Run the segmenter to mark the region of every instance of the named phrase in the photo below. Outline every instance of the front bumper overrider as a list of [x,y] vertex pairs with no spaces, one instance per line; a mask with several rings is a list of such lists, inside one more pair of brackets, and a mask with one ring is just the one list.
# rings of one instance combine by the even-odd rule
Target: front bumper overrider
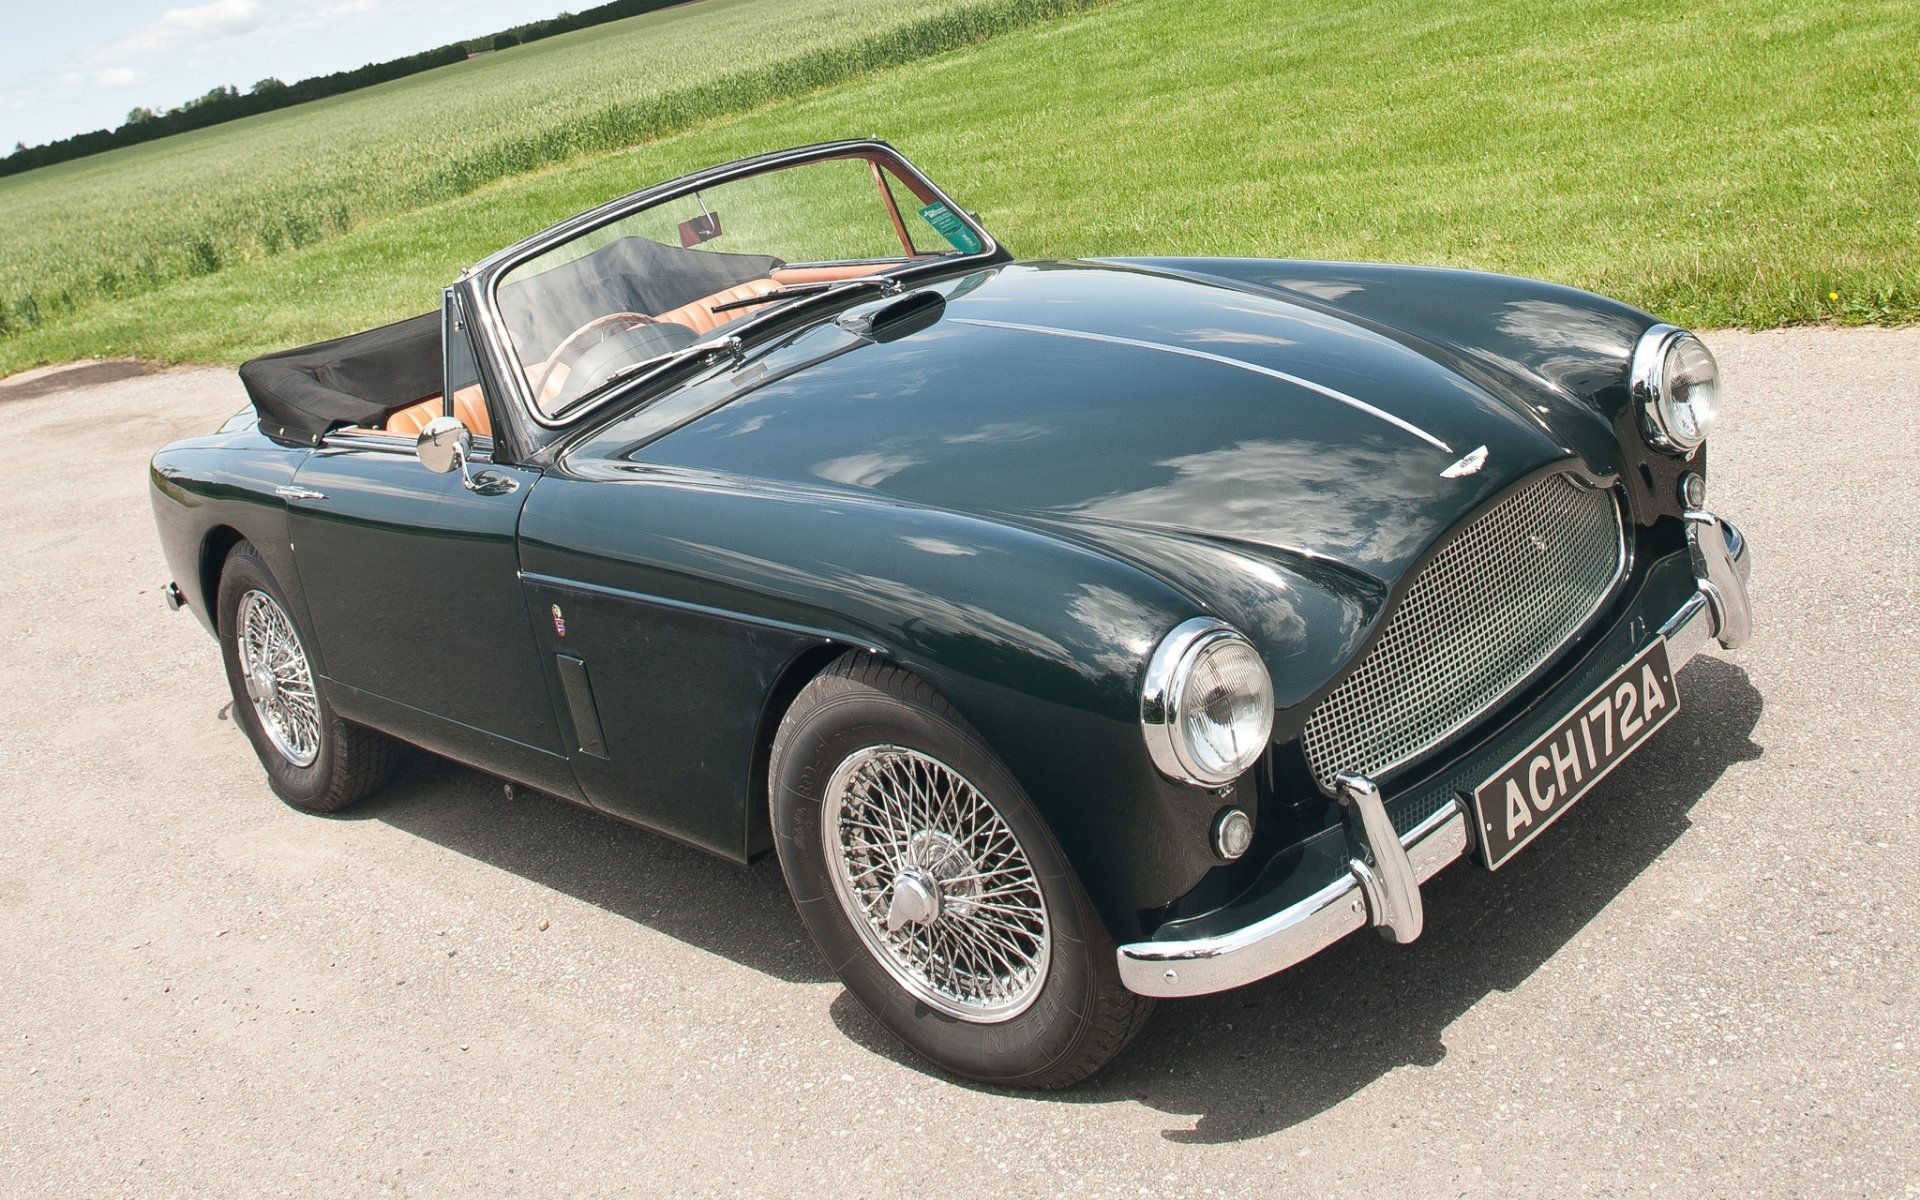
[[1735,527],[1707,511],[1686,513],[1687,550],[1654,564],[1632,607],[1585,660],[1522,718],[1461,762],[1390,799],[1369,780],[1343,776],[1337,792],[1348,819],[1340,853],[1346,860],[1331,881],[1302,897],[1274,904],[1272,894],[1161,928],[1152,939],[1120,945],[1116,955],[1123,984],[1138,994],[1168,998],[1202,995],[1241,986],[1289,968],[1368,924],[1392,941],[1406,943],[1419,936],[1424,921],[1420,885],[1474,847],[1468,804],[1474,782],[1492,775],[1513,745],[1535,738],[1620,664],[1663,637],[1674,671],[1714,640],[1729,650],[1743,645],[1751,635],[1747,541]]

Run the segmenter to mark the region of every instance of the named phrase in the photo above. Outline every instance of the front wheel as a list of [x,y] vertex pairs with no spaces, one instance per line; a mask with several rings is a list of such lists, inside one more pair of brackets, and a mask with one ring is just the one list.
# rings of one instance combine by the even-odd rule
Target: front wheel
[[798,695],[775,740],[770,767],[774,830],[782,867],[804,923],[849,990],[882,1024],[924,1057],[957,1075],[988,1083],[1037,1088],[1059,1088],[1087,1077],[1120,1051],[1142,1024],[1152,1004],[1120,984],[1111,941],[1049,831],[1017,783],[971,728],[919,678],[877,660],[849,656],[816,678]]
[[222,573],[217,602],[218,630],[236,719],[249,738],[275,793],[291,806],[313,812],[336,812],[373,791],[385,781],[397,748],[390,738],[338,719],[318,687],[305,646],[278,585],[251,544],[242,542],[231,551]]

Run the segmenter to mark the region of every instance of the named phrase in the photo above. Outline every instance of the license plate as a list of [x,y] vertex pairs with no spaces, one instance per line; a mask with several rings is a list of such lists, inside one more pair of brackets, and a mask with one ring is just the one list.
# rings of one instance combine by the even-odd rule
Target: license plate
[[1477,789],[1474,796],[1479,823],[1483,862],[1494,870],[1546,828],[1678,711],[1679,699],[1663,638],[1650,646],[1538,740]]

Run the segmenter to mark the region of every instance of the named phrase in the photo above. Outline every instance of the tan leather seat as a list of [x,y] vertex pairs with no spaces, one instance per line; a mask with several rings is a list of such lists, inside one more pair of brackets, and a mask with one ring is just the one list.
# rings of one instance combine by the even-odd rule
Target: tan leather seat
[[[417,435],[430,421],[444,414],[443,398],[437,395],[389,414],[384,427],[387,432],[409,437]],[[475,437],[492,437],[489,415],[479,385],[475,384],[457,390],[454,395],[454,414]]]
[[772,270],[772,276],[775,282],[783,286],[803,283],[836,281],[876,274],[897,265],[898,261],[881,261],[870,263],[836,264],[805,267],[782,267]]
[[781,286],[770,278],[760,278],[743,283],[658,315],[657,320],[679,324],[703,335],[751,311],[755,306],[747,306],[716,313],[711,310],[713,305],[763,295]]
[[751,312],[756,306],[745,306],[716,313],[712,311],[712,306],[765,294],[778,288],[798,284],[834,281],[873,274],[891,264],[840,264],[815,267],[781,267],[774,270],[771,277],[751,280],[658,315],[657,320],[680,324],[702,335]]

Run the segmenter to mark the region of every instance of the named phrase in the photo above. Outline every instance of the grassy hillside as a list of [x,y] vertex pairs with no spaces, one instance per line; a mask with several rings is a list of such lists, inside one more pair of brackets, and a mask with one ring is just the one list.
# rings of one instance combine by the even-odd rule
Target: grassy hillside
[[362,91],[0,180],[0,336],[17,333],[104,300],[124,299],[175,281],[324,241],[360,224],[459,196],[506,176],[613,149],[958,45],[1098,0],[708,0],[518,47]]
[[0,370],[91,353],[216,362],[430,308],[439,285],[494,248],[578,209],[643,183],[714,161],[796,142],[878,132],[905,148],[1022,254],[1219,253],[1420,261],[1516,271],[1608,292],[1690,325],[1920,320],[1920,8],[1905,0],[1707,0],[1681,9],[1653,0],[1563,6],[1548,0],[1490,0],[1440,9],[1418,0],[1123,0],[610,155],[593,155],[353,228],[345,234],[64,318],[0,343]]

